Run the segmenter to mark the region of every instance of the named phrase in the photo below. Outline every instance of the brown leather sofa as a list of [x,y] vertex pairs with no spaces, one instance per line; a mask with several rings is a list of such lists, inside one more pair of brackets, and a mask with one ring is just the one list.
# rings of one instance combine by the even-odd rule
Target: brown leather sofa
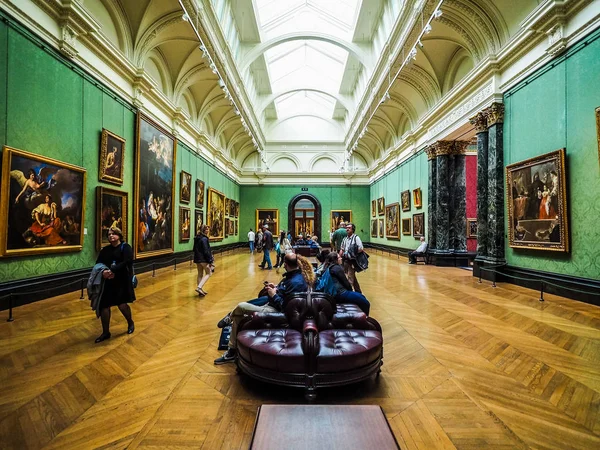
[[328,296],[321,293],[298,294],[289,301],[284,313],[255,313],[241,324],[237,339],[238,356],[237,363],[239,371],[259,380],[287,386],[304,388],[307,400],[316,399],[316,389],[329,386],[336,386],[354,383],[379,374],[383,355],[383,342],[381,328],[376,320],[366,316],[356,305],[338,305],[337,309]]

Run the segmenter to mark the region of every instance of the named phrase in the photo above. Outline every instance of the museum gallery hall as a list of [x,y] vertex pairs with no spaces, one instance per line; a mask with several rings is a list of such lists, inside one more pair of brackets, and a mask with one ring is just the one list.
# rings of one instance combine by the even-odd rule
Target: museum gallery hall
[[600,449],[600,26],[600,0],[2,0],[0,10],[0,449],[200,448],[205,449],[492,449]]

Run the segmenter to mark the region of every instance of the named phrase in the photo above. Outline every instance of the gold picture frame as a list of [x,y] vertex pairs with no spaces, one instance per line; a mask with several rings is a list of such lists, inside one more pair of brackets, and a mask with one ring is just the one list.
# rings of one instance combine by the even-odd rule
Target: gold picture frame
[[341,222],[347,223],[352,222],[352,210],[330,210],[330,225],[331,223],[330,229],[337,230]]
[[222,240],[225,236],[225,194],[213,188],[208,188],[208,198],[206,223],[209,227],[210,234],[209,238],[211,241]]
[[400,239],[400,212],[399,210],[400,206],[398,202],[386,205],[385,211],[386,225],[386,238],[391,239]]
[[476,218],[466,218],[467,222],[466,237],[469,238],[477,238],[477,227],[478,223]]
[[[84,168],[4,145],[3,152],[0,203],[0,211],[3,218],[0,222],[0,256],[9,257],[66,252],[81,251],[83,246],[87,172]],[[66,197],[69,204],[61,204]]]
[[402,235],[411,235],[411,219],[410,217],[408,218],[403,218],[402,221]]
[[256,209],[256,232],[266,223],[269,227],[269,231],[275,236],[279,235],[279,209]]
[[385,224],[384,219],[380,218],[378,221],[379,236],[380,238],[384,238],[385,230]]
[[424,213],[416,213],[418,214],[413,214],[413,219],[412,223],[413,227],[413,237],[417,239],[421,238],[419,237],[424,237],[425,233],[425,226]]
[[421,188],[415,188],[417,189],[413,189],[413,201],[414,207],[418,209],[422,208],[422,192]]
[[403,213],[411,210],[411,195],[410,190],[406,190],[401,192],[401,197],[402,209]]
[[192,175],[187,172],[182,170],[180,173],[180,202],[185,203],[190,203],[191,198],[192,184]]
[[376,201],[375,199],[371,201],[371,215],[372,217],[376,217],[376,214],[377,200]]
[[384,215],[385,209],[385,204],[384,197],[381,197],[377,199],[377,215],[379,216]]
[[203,226],[204,222],[203,211],[201,210],[195,210],[195,215],[194,213],[195,221],[194,219],[195,226],[194,228],[195,232],[194,236],[196,236],[200,234],[201,228]]
[[372,219],[371,222],[371,231],[370,236],[374,238],[377,238],[378,236],[378,220],[376,219]]
[[198,179],[196,179],[195,188],[195,207],[201,209],[204,207],[205,185],[204,181],[202,181]]
[[100,251],[104,246],[109,244],[107,233],[110,228],[115,226],[121,230],[125,241],[127,241],[128,233],[128,192],[97,186],[96,191],[96,250]]
[[180,243],[189,241],[191,237],[191,227],[192,229],[191,220],[191,212],[190,208],[181,206],[179,208],[179,241]]
[[120,185],[123,185],[124,173],[125,149],[125,139],[103,128],[101,136],[100,156],[99,167],[99,181]]

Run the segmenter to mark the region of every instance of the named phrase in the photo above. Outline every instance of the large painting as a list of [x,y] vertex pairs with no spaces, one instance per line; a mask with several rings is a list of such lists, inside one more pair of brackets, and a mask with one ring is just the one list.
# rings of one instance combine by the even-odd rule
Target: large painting
[[403,212],[410,211],[411,207],[410,191],[406,190],[401,193],[401,198],[402,210]]
[[279,234],[278,229],[278,209],[256,209],[256,230],[260,229],[265,224],[269,226],[269,230],[276,236]]
[[0,256],[21,256],[46,253],[77,251],[82,250],[85,204],[86,170],[80,167],[13,148],[5,146],[3,152],[0,205],[2,217],[0,224]]
[[565,148],[527,160],[506,166],[509,224],[509,246],[515,248],[525,248],[565,252],[569,252],[569,239],[567,213],[567,203],[565,165]]
[[186,242],[190,240],[191,234],[191,212],[189,208],[180,206],[179,211],[179,242]]
[[386,237],[389,239],[400,239],[400,218],[399,203],[394,203],[386,206],[386,210],[385,214],[386,220]]
[[189,172],[181,171],[180,174],[180,201],[183,203],[189,203],[191,198],[192,180],[192,176]]
[[378,216],[380,216],[384,214],[385,205],[384,201],[384,197],[382,197],[377,199],[377,212]]
[[405,235],[410,235],[411,233],[411,218],[403,218],[402,221],[402,234]]
[[101,138],[101,142],[99,168],[99,180],[102,181],[119,185],[123,184],[124,163],[125,149],[125,140],[122,138],[103,128]]
[[371,213],[372,217],[376,217],[376,212],[377,200],[372,200],[371,203]]
[[413,201],[415,208],[419,209],[422,208],[422,192],[420,188],[418,188],[413,190]]
[[109,244],[107,233],[111,227],[116,227],[121,230],[125,239],[127,239],[127,231],[128,227],[127,214],[128,193],[99,186],[96,189],[97,193],[96,204],[96,248],[98,251],[104,246]]
[[340,223],[346,223],[352,222],[352,214],[351,210],[331,210],[331,229],[336,230],[339,228]]
[[174,232],[173,203],[175,188],[176,139],[145,116],[138,114],[137,133],[138,139],[136,152],[135,193],[134,252],[136,258],[142,258],[174,252]]
[[205,183],[197,178],[196,182],[195,199],[195,204],[196,208],[198,208],[202,209],[204,206],[204,197]]
[[370,232],[371,237],[376,238],[378,237],[378,231],[377,226],[378,228],[378,223],[377,219],[373,219],[372,221],[371,219],[371,234]]
[[203,224],[203,211],[199,210],[195,210],[195,235],[199,235]]
[[208,206],[206,222],[209,227],[210,235],[210,240],[220,240],[224,238],[225,224],[225,195],[222,193],[212,188],[209,188],[208,193]]
[[425,232],[424,217],[424,213],[420,213],[416,214],[413,214],[413,237],[417,238],[424,237]]

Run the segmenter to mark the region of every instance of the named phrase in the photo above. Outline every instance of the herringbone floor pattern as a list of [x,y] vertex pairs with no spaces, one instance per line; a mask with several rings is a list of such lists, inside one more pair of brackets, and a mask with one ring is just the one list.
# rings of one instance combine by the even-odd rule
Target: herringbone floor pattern
[[[264,280],[279,281],[276,271],[262,272],[256,267],[259,257],[240,252],[217,258],[217,271],[206,286],[209,296],[200,299],[195,293],[195,269],[185,265],[139,276],[138,300],[132,306],[137,331],[127,336],[125,320],[114,309],[111,340],[95,345],[92,340],[100,333],[100,323],[78,293],[60,296],[16,309],[14,323],[0,322],[0,447],[17,449],[168,448],[238,449],[248,447],[258,405],[265,403],[303,403],[302,392],[262,384],[237,375],[233,365],[213,366],[220,330],[214,325],[236,302],[254,297]],[[469,270],[406,265],[406,260],[372,254],[369,271],[358,275],[365,293],[372,303],[371,315],[381,322],[384,332],[384,364],[381,378],[349,387],[319,392],[318,403],[381,404],[402,448],[528,448],[585,449],[600,448],[600,308],[547,294],[545,303],[537,302],[538,293],[510,285],[478,284]]]

